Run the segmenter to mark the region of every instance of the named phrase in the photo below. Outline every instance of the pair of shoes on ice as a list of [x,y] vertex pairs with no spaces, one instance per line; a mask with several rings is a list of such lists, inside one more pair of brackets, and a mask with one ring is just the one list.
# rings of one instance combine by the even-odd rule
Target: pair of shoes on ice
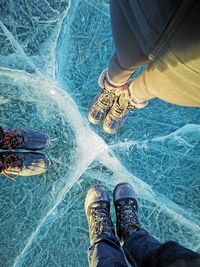
[[[98,185],[91,188],[88,192],[85,201],[85,212],[87,217],[89,228],[90,237],[91,245],[93,245],[95,240],[100,234],[104,234],[110,236],[115,236],[115,232],[113,223],[110,216],[110,200],[105,188],[100,185]],[[116,226],[117,234],[122,244],[135,230],[140,229],[140,225],[138,219],[137,213],[138,207],[135,193],[131,185],[127,183],[119,183],[115,188],[113,194],[113,198],[116,214]]]
[[0,126],[0,149],[9,151],[0,152],[0,172],[6,176],[12,179],[19,175],[24,176],[30,176],[39,174],[45,172],[48,168],[50,163],[48,158],[44,154],[35,152],[15,152],[10,150],[16,150],[20,149],[25,150],[31,150],[33,151],[45,149],[50,143],[50,139],[48,135],[41,131],[40,130],[19,128],[10,130],[2,129]]
[[123,125],[127,116],[129,111],[133,111],[145,107],[147,104],[147,102],[139,103],[134,102],[134,100],[130,98],[130,93],[128,87],[128,83],[120,87],[116,87],[112,85],[108,82],[106,77],[107,75],[107,70],[102,72],[99,78],[99,85],[102,91],[99,95],[97,95],[93,102],[93,103],[89,109],[88,115],[88,119],[91,123],[96,124],[103,122],[103,128],[106,133],[113,134],[117,132]]

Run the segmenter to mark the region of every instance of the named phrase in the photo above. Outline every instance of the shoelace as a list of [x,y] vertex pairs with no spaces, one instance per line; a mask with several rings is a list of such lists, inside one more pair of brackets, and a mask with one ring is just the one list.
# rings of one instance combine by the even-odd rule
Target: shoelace
[[19,145],[23,143],[24,140],[23,135],[20,134],[15,130],[7,132],[6,132],[4,136],[4,140],[2,141],[4,145],[5,144],[8,148],[8,150],[11,150],[15,148]]
[[123,117],[126,113],[128,110],[128,101],[122,96],[124,95],[120,95],[115,103],[115,105],[113,107],[113,112],[116,117]]
[[101,106],[105,108],[107,108],[111,107],[111,106],[113,102],[113,98],[112,93],[105,91],[104,91],[101,96],[102,97],[99,97],[98,101],[100,105]]
[[101,209],[97,208],[99,209],[94,208],[92,212],[92,215],[94,219],[95,223],[94,231],[95,235],[97,235],[102,232],[112,232],[113,230],[112,223],[109,216],[109,212],[108,210],[104,208]]
[[136,228],[139,228],[139,223],[137,217],[136,207],[134,203],[133,202],[129,204],[123,204],[120,206],[118,206],[117,216],[118,222],[119,227],[124,231],[126,232],[132,230]]
[[7,155],[9,156],[3,155],[2,160],[1,166],[1,170],[4,175],[10,179],[15,180],[15,178],[19,175],[20,171],[21,170],[17,171],[16,170],[16,175],[14,176],[12,176],[7,173],[7,168],[8,170],[11,166],[12,168],[19,167],[17,168],[21,169],[23,161],[24,160],[20,158],[15,155]]

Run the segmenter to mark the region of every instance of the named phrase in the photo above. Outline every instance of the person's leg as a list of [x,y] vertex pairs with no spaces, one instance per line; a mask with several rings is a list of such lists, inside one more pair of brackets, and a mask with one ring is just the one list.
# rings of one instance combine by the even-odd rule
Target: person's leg
[[[113,134],[117,132],[124,125],[125,119],[129,111],[142,108],[147,105],[147,101],[141,101],[140,94],[138,98],[133,95],[129,89],[130,78],[135,71],[149,61],[148,57],[143,53],[135,35],[130,26],[118,0],[110,0],[110,10],[113,38],[116,51],[111,60],[107,69],[100,75],[99,84],[102,90],[102,91],[95,99],[92,105],[90,106],[88,114],[88,119],[91,123],[96,124],[103,122],[103,128],[106,133]],[[148,100],[154,96],[151,96],[147,98]],[[146,94],[141,97],[146,98]]]
[[[113,195],[116,212],[116,219],[117,233],[121,243],[123,244],[123,248],[127,258],[132,265],[136,264],[136,266],[141,267],[166,267],[185,266],[189,267],[191,262],[194,264],[193,267],[197,267],[200,257],[200,255],[182,246],[175,242],[171,241],[162,244],[148,233],[146,230],[140,228],[140,226],[137,214],[138,207],[135,193],[133,189],[130,184],[126,183],[121,183],[116,186]],[[183,265],[175,265],[178,261],[183,263]]]
[[[166,46],[165,46],[157,59],[152,63],[148,67],[141,75],[131,82],[129,89],[132,97],[137,98],[142,101],[157,97],[170,103],[178,105],[187,106],[200,106],[200,76],[198,70],[199,69],[191,68],[183,62]],[[192,51],[185,51],[185,54],[191,54],[192,59]],[[196,65],[200,64],[200,59],[198,58],[195,60],[197,61]]]
[[102,267],[112,267],[116,266],[121,267],[127,267],[127,265],[125,259],[124,254],[120,246],[120,244],[118,238],[114,236],[110,236],[102,234],[102,235],[97,236],[99,237],[94,241],[94,245],[91,246],[88,252],[88,257],[89,265],[92,267],[97,267],[95,266]]
[[108,70],[108,82],[111,78],[111,82],[117,82],[116,86],[121,83],[125,84],[130,77],[135,71],[137,69],[141,66],[148,62],[147,56],[143,53],[141,48],[128,22],[126,17],[124,15],[120,5],[117,0],[110,0],[110,10],[112,30],[112,34],[115,46],[116,52],[112,58],[109,65]]
[[145,77],[146,73],[141,73],[137,78],[132,81],[131,82],[129,86],[130,98],[137,102],[138,103],[142,103],[149,100],[153,98],[155,98],[154,93],[150,92],[148,87],[146,86],[146,82]]
[[90,240],[91,246],[89,250],[88,255],[89,265],[93,267],[112,267],[116,266],[123,267],[127,267],[126,263],[125,258],[118,239],[115,235],[114,226],[110,217],[110,200],[108,195],[104,187],[100,186],[95,186],[90,189],[87,194],[85,201],[85,212],[87,217],[89,228]]
[[[186,248],[175,242],[171,241],[162,244],[156,239],[149,234],[146,230],[141,229],[131,234],[131,235],[125,242],[123,246],[124,251],[129,262],[136,261],[138,267],[146,267],[144,266],[153,267],[161,267],[168,266],[174,264],[173,266],[191,266],[195,267],[200,265],[196,265],[200,260],[200,255]],[[182,262],[186,264],[184,265],[176,265],[176,262]],[[185,263],[190,263],[193,262],[193,265],[188,265]]]
[[157,240],[151,236],[149,234],[146,230],[142,229],[139,229],[131,234],[129,238],[124,242],[123,249],[126,255],[126,256],[130,263],[134,261],[136,261],[138,265],[138,266],[142,266],[144,260],[147,254],[149,254],[156,250],[160,248],[162,244]]
[[[102,72],[99,78],[99,85],[102,90],[100,94],[96,96],[92,104],[89,109],[88,115],[88,119],[91,123],[96,124],[103,122],[109,111],[113,105],[115,101],[119,103],[129,102],[130,96],[128,88],[129,79],[134,72],[141,66],[148,62],[148,58],[143,53],[139,44],[125,16],[124,15],[120,5],[117,0],[110,0],[110,9],[111,19],[113,38],[115,46],[116,51],[109,63],[108,67],[109,68]],[[124,116],[127,111],[126,105],[119,108],[119,112],[117,111],[114,116],[110,113],[103,125],[104,131],[108,133],[115,133],[121,126],[124,122]],[[118,101],[119,95],[125,94],[125,97],[121,97],[121,100]],[[134,107],[136,107],[138,103],[131,101],[134,103]],[[141,105],[141,100],[137,102]],[[115,106],[113,110],[116,110]]]

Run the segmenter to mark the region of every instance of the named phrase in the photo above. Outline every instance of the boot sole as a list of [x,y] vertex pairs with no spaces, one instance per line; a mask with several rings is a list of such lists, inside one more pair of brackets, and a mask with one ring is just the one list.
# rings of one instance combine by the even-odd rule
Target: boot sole
[[114,131],[107,127],[103,125],[103,129],[105,133],[106,132],[108,134],[114,134],[118,132],[119,131]]
[[95,120],[89,113],[88,115],[88,119],[90,123],[95,124],[95,125],[100,124],[101,121]]

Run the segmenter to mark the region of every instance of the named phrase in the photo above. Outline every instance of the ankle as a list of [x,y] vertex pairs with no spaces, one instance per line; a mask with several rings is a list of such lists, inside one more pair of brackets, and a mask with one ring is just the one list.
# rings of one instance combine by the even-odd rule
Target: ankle
[[106,73],[106,79],[108,83],[114,87],[122,87],[127,84],[129,80],[123,81],[117,81],[117,82],[112,80],[109,75],[108,70]]
[[155,97],[156,96],[153,96],[151,92],[150,93],[146,85],[145,80],[144,73],[143,73],[136,78],[137,79],[132,80],[130,84],[129,83],[129,88],[130,96],[133,101],[138,104],[141,104],[146,102],[151,99]]
[[129,107],[130,111],[132,109],[141,109],[148,105],[148,101],[144,101],[142,102],[137,100],[139,99],[132,98],[131,99],[129,102]]

